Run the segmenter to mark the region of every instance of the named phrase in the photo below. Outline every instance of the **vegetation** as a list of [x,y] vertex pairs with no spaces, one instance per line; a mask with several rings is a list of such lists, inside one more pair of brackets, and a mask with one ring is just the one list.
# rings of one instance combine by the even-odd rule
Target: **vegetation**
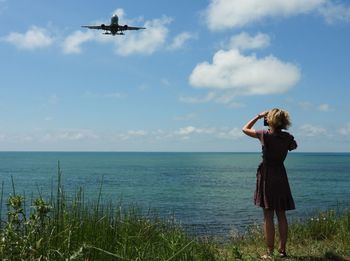
[[[289,227],[289,234],[287,248],[288,257],[282,260],[305,260],[316,261],[329,260],[350,261],[350,209],[340,214],[332,210],[320,213],[315,217],[309,219],[305,222],[292,223]],[[226,252],[230,254],[228,260],[256,260],[262,254],[266,252],[264,241],[262,228],[259,226],[251,226],[247,233],[242,237],[233,239],[226,247]],[[272,260],[281,260],[276,253]]]
[[[25,198],[15,193],[14,185],[13,192],[7,199],[7,217],[0,223],[0,260],[7,260],[114,260],[241,260],[256,260],[265,251],[262,231],[260,226],[252,226],[244,236],[236,236],[224,244],[210,239],[198,239],[190,237],[174,221],[162,219],[151,213],[143,214],[135,206],[124,209],[120,205],[106,204],[101,204],[101,190],[96,202],[85,202],[82,188],[70,199],[63,191],[60,169],[58,169],[58,176],[57,195],[46,200],[40,194],[37,199],[31,200],[31,210],[26,209]],[[285,260],[349,260],[350,254],[350,210],[340,216],[333,211],[326,212],[303,223],[295,223],[290,226],[288,250],[291,255]],[[1,206],[0,217],[4,216],[3,210]],[[0,200],[3,206],[3,191]],[[279,260],[278,256],[272,259]]]

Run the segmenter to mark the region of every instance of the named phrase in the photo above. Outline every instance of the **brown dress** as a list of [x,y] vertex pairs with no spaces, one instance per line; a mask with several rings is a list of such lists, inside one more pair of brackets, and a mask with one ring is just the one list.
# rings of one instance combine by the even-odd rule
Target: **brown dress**
[[257,174],[256,189],[254,195],[254,201],[255,205],[266,209],[281,210],[290,210],[295,209],[294,201],[291,192],[285,167],[284,166],[284,161],[289,151],[293,150],[297,148],[297,144],[292,135],[287,132],[281,131],[274,133],[264,130],[258,130],[256,133],[262,145],[263,160],[258,167]]

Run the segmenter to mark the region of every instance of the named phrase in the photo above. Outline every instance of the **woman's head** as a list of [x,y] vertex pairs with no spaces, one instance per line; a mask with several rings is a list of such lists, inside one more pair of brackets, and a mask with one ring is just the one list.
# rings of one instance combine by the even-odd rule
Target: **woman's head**
[[275,129],[288,129],[291,124],[289,114],[287,111],[281,109],[275,108],[271,110],[270,110],[267,115],[267,121],[269,126]]

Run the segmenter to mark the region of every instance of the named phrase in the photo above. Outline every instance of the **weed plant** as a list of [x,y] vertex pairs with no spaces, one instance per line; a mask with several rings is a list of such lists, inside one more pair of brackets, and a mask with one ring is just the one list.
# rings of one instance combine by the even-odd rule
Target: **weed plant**
[[[321,212],[315,216],[308,219],[304,222],[297,222],[290,224],[287,247],[287,252],[290,256],[283,260],[334,261],[350,261],[350,209],[341,213],[337,213],[333,210]],[[265,245],[262,226],[258,225],[251,225],[243,236],[233,238],[230,243],[225,246],[226,250],[226,255],[228,260],[259,260],[261,255],[267,252]],[[276,223],[276,228],[277,236],[275,244],[276,249],[278,246],[278,228]],[[279,260],[281,259],[274,255],[273,260]]]
[[7,199],[7,220],[1,222],[0,235],[0,260],[26,260],[150,260],[217,260],[218,251],[214,244],[199,241],[187,236],[179,226],[170,220],[161,219],[155,214],[150,213],[141,215],[141,210],[136,207],[123,208],[122,205],[104,204],[100,203],[102,186],[96,202],[85,202],[82,188],[71,199],[64,193],[61,181],[61,172],[58,167],[58,180],[56,196],[46,200],[41,196],[31,202],[31,210],[28,215],[25,210],[25,197],[16,194],[13,185],[13,192]]
[[[259,260],[260,255],[266,251],[264,242],[262,226],[258,225],[253,225],[248,228],[245,234],[235,236],[228,242],[223,244],[209,239],[196,239],[187,235],[179,225],[175,223],[173,219],[166,220],[158,217],[156,213],[150,212],[145,214],[138,208],[134,206],[125,208],[120,204],[101,202],[102,182],[96,202],[84,200],[84,189],[79,189],[73,196],[65,194],[61,181],[61,172],[58,165],[58,178],[56,195],[52,195],[46,200],[41,194],[30,202],[30,212],[26,206],[26,200],[24,196],[17,194],[12,180],[12,192],[7,199],[7,215],[4,215],[3,202],[4,197],[3,193],[4,183],[2,183],[0,202],[0,215],[2,219],[0,225],[0,259],[5,261],[34,260],[38,261],[51,260],[57,261],[64,260],[104,260],[153,260],[201,260],[205,261],[218,260]],[[289,255],[285,260],[331,260],[350,261],[350,209],[340,215],[330,210],[319,214],[303,222],[297,222],[290,225],[288,247],[287,251]],[[272,260],[280,260],[275,255]]]

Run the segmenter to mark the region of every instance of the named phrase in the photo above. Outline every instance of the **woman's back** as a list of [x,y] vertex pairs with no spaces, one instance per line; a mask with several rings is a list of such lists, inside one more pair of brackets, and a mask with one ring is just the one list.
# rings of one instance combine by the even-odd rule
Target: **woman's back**
[[279,131],[273,133],[269,131],[263,133],[263,147],[264,159],[267,164],[283,164],[284,161],[289,151],[295,149],[297,146],[293,136],[287,132]]

